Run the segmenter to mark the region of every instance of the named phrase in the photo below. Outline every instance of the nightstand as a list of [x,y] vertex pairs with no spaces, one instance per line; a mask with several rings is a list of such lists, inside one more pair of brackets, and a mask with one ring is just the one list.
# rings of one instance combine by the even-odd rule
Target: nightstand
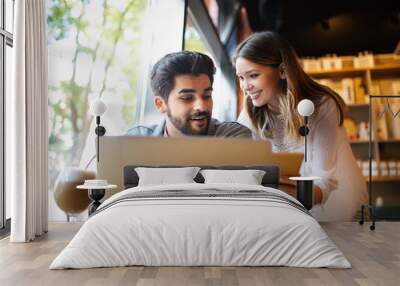
[[104,197],[105,193],[107,190],[116,188],[118,186],[108,184],[106,180],[85,180],[85,181],[84,185],[81,185],[77,186],[77,189],[87,189],[88,191],[88,195],[91,200],[91,204],[88,206],[88,210],[89,216],[97,210],[97,209],[101,204],[100,200]]
[[297,200],[308,210],[312,209],[313,203],[313,181],[316,180],[321,179],[320,177],[312,176],[308,176],[306,177],[291,177],[288,179],[295,181],[296,181],[297,195]]

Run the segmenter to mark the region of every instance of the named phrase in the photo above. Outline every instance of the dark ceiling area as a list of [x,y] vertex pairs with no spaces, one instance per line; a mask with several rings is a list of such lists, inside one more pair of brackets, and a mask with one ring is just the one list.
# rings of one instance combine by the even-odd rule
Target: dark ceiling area
[[291,42],[300,56],[319,56],[327,54],[352,55],[362,51],[370,51],[374,53],[393,53],[400,39],[400,0],[395,1],[383,0],[378,1],[374,0],[332,0],[328,1],[308,0],[299,1],[281,0],[240,0],[246,8],[248,13],[250,25],[254,31],[271,30],[278,32]]

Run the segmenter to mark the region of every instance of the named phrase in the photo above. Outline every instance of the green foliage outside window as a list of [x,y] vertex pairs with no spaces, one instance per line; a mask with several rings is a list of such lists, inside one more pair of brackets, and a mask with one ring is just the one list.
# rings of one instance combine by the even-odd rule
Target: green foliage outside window
[[[82,154],[93,118],[89,112],[89,97],[115,96],[115,100],[123,100],[122,117],[126,126],[133,126],[136,106],[136,91],[139,73],[139,50],[142,43],[142,20],[148,0],[109,1],[87,0],[48,0],[48,36],[50,56],[49,63],[49,180],[51,188],[59,171],[65,166],[79,166]],[[68,56],[57,58],[59,51],[65,51]],[[121,60],[120,50],[125,51],[125,57]],[[121,80],[124,84],[125,88],[120,87]],[[61,60],[63,65],[56,65]]]
[[201,53],[208,54],[208,51],[195,28],[192,26],[187,26],[185,32],[185,50],[190,51],[200,52]]

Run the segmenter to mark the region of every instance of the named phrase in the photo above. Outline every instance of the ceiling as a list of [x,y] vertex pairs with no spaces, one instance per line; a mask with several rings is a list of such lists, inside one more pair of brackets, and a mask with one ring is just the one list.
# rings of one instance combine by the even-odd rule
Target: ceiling
[[247,9],[250,24],[254,31],[269,30],[277,31],[290,41],[300,56],[317,56],[335,53],[339,55],[347,55],[356,54],[361,51],[371,51],[375,53],[393,53],[400,39],[400,0],[332,0],[328,1],[314,0],[305,0],[301,1],[289,0],[240,0]]

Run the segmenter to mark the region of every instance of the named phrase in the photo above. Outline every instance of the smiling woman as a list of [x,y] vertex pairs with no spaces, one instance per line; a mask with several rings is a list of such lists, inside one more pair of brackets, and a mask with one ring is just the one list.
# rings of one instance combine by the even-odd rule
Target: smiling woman
[[282,65],[278,63],[266,64],[261,65],[250,61],[244,58],[238,58],[236,61],[236,69],[240,84],[240,88],[250,97],[255,107],[260,107],[265,105],[268,103],[272,105],[277,105],[277,98],[272,95],[278,92],[279,87],[279,80],[285,78]]
[[304,163],[301,172],[302,176],[317,176],[323,178],[316,181],[313,191],[315,205],[310,211],[316,219],[323,221],[353,220],[360,205],[366,201],[366,184],[352,152],[343,127],[344,102],[338,94],[327,87],[316,82],[305,73],[300,65],[294,50],[288,42],[275,32],[260,32],[254,34],[237,46],[233,59],[241,87],[247,97],[246,98],[243,118],[247,119],[247,125],[255,130],[259,136],[272,142],[274,150],[278,152],[304,152],[299,130],[302,118],[296,110],[296,106],[306,98],[315,104],[315,112],[310,118],[310,142],[305,141],[311,151],[310,162]]

